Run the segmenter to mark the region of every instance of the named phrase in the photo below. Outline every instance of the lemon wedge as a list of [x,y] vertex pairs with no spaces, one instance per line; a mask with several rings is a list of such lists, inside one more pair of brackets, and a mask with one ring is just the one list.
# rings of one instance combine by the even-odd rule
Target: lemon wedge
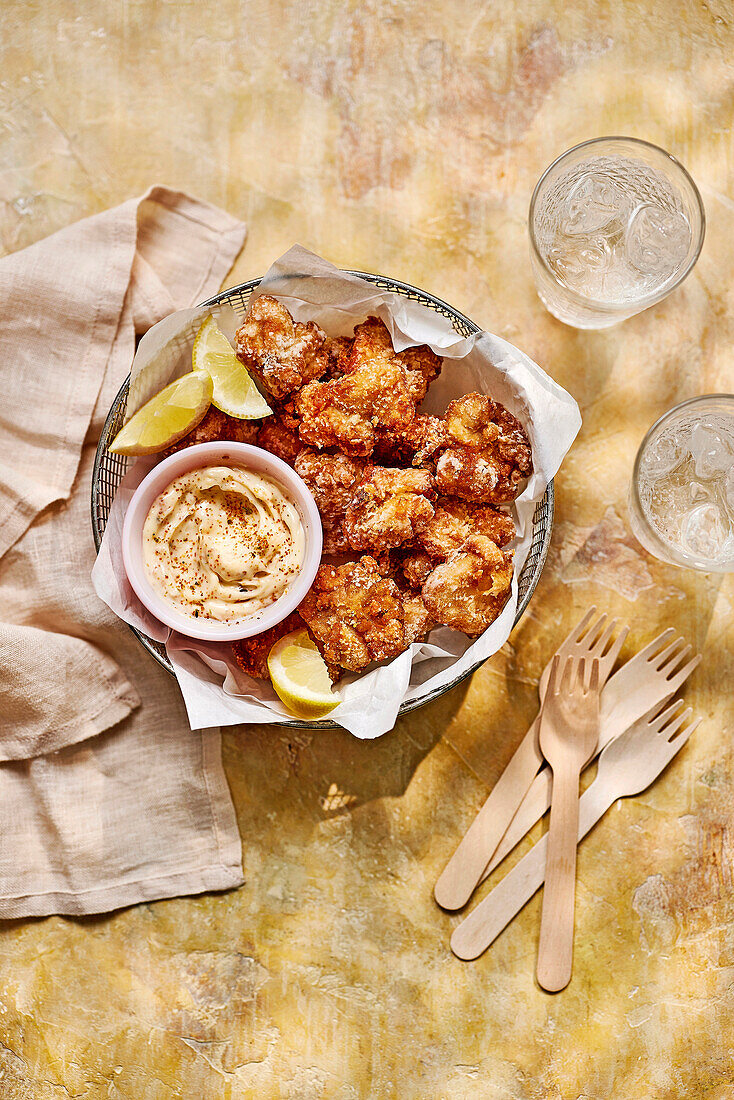
[[270,414],[271,410],[258,390],[246,369],[237,358],[228,340],[218,327],[214,317],[209,317],[202,324],[196,336],[192,351],[192,364],[194,371],[203,370],[208,372],[213,382],[212,404],[221,411],[232,417],[246,419],[262,418]]
[[330,678],[327,667],[318,649],[306,630],[301,629],[284,636],[270,650],[267,663],[274,689],[285,706],[297,717],[315,719],[323,717],[337,707],[340,701],[332,692]]
[[109,449],[112,453],[133,456],[157,453],[176,442],[193,429],[203,418],[210,406],[213,389],[212,379],[206,371],[194,371],[184,375],[167,386],[138,410],[116,436]]

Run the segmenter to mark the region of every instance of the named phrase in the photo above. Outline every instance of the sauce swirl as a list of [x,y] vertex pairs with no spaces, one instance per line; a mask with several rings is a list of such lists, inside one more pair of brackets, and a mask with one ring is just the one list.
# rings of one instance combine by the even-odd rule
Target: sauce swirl
[[215,466],[196,469],[177,477],[153,502],[143,526],[143,564],[154,591],[187,615],[227,622],[242,619],[264,609],[282,596],[300,571],[305,551],[305,533],[298,511],[275,480],[242,467]]

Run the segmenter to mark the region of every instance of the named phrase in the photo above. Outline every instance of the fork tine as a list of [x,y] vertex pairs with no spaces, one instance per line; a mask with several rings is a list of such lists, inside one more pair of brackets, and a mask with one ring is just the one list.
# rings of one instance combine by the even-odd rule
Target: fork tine
[[574,628],[565,640],[564,645],[571,645],[577,643],[596,613],[597,609],[595,605],[592,605],[580,621]]
[[693,671],[700,663],[702,659],[700,653],[690,660],[687,664],[672,675],[667,678],[673,692],[677,691],[679,687],[683,684]]
[[615,664],[622,647],[629,633],[629,626],[624,625],[615,639],[603,655],[604,659],[609,662],[610,669]]
[[660,734],[670,741],[675,734],[690,718],[693,712],[691,707],[689,706],[672,717],[660,731]]
[[561,657],[557,652],[553,657],[551,663],[551,669],[546,690],[546,694],[558,694],[560,687],[560,683],[561,677],[559,669]]
[[669,694],[664,700],[656,702],[648,712],[642,717],[641,721],[646,723],[654,733],[658,733],[668,719],[683,705],[683,701],[679,699],[671,699]]
[[597,639],[592,648],[592,652],[598,650],[599,656],[603,655],[603,652],[614,632],[618,624],[618,620],[613,618],[609,623],[601,636]]
[[561,678],[559,684],[559,690],[565,693],[570,692],[572,684],[575,668],[575,662],[573,658],[569,657],[565,662]]
[[590,681],[590,691],[596,693],[599,691],[599,660],[595,658],[592,662]]
[[675,630],[671,627],[662,632],[637,654],[637,657],[647,660],[652,660],[656,652],[658,652],[663,644],[669,640],[671,636],[675,634]]
[[583,639],[583,644],[590,650],[594,649],[599,644],[599,639],[603,632],[608,618],[607,613],[601,613],[598,618],[589,629]]
[[702,718],[696,718],[676,734],[672,739],[667,742],[667,757],[668,761],[672,759],[679,750],[688,740],[701,723]]
[[652,662],[656,671],[660,671],[666,664],[670,664],[672,658],[686,646],[685,639],[681,637],[677,637],[673,642],[653,658]]
[[665,673],[667,678],[673,676],[677,670],[681,667],[685,661],[693,652],[693,647],[689,644],[674,654],[657,670]]

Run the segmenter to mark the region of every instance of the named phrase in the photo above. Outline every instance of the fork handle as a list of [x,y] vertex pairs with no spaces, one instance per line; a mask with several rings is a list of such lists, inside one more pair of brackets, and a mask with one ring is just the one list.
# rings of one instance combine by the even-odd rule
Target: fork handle
[[573,768],[562,767],[553,772],[553,794],[549,827],[546,869],[546,883],[544,891],[536,977],[540,985],[549,992],[561,991],[570,981],[573,960],[576,860],[579,813],[579,771]]
[[[545,876],[548,837],[546,833],[533,847],[455,929],[451,937],[451,949],[461,960],[475,959],[486,950],[543,884]],[[579,804],[579,823],[577,835],[579,842],[609,809],[620,795],[612,793],[615,788],[605,788],[595,782],[581,796]]]
[[[485,880],[493,870],[543,816],[550,806],[553,781],[551,769],[547,765],[540,768],[517,811],[481,875],[481,881]],[[617,721],[601,712],[599,736],[593,759],[599,754],[604,747],[622,731]],[[638,706],[632,714],[628,726],[646,712]]]
[[455,910],[464,906],[478,883],[489,859],[494,852],[544,761],[539,746],[539,715],[532,724],[436,883],[434,893],[437,903],[446,909]]

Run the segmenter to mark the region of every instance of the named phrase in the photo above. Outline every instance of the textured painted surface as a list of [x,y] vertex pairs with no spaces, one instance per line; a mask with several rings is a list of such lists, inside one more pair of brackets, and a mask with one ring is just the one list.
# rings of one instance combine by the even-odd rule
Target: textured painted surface
[[[292,736],[281,730],[241,729],[225,738],[225,760],[244,839],[246,886],[230,895],[160,902],[91,921],[51,919],[0,927],[0,1096],[5,1100],[216,1098],[483,1100],[729,1099],[734,1093],[734,960],[732,718],[734,627],[732,579],[681,572],[648,558],[629,535],[625,499],[635,449],[649,422],[679,399],[734,387],[734,65],[734,13],[728,0],[462,2],[401,3],[395,0],[186,3],[4,0],[0,68],[0,251],[9,252],[160,181],[189,190],[250,220],[250,240],[227,283],[256,275],[295,240],[345,265],[391,273],[435,292],[532,355],[578,398],[584,414],[583,431],[557,482],[557,520],[551,557],[533,604],[503,652],[464,685],[369,745],[339,733]],[[541,899],[536,898],[480,961],[462,965],[447,950],[451,919],[432,903],[432,883],[534,714],[537,676],[555,644],[590,600],[630,621],[635,644],[674,624],[706,654],[686,693],[706,721],[663,778],[647,793],[616,806],[580,849],[575,975],[569,989],[552,999],[533,984]],[[701,185],[710,225],[702,259],[686,285],[660,306],[603,335],[573,333],[546,316],[533,293],[524,220],[534,180],[556,153],[587,136],[619,132],[645,137],[677,153]]]

